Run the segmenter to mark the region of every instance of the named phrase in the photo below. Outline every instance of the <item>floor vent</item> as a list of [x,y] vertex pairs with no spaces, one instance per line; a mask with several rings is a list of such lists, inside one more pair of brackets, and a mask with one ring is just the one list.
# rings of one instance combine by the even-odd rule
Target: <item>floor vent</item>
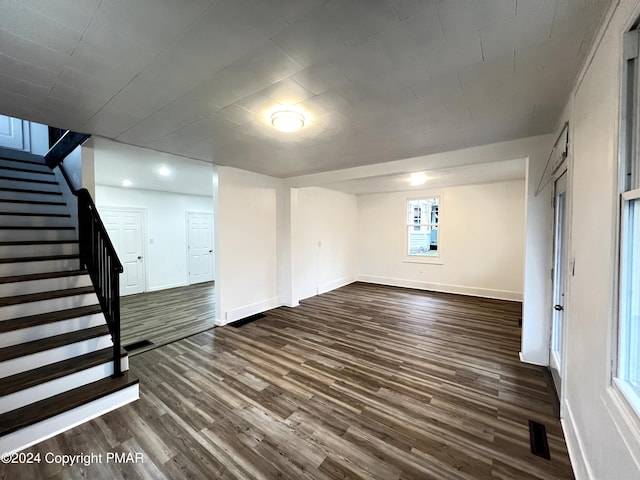
[[155,345],[151,341],[147,340],[144,340],[136,342],[123,346],[124,349],[128,352],[129,352]]
[[535,455],[539,456],[548,460],[550,460],[550,454],[545,425],[529,419],[530,442],[531,446],[531,452]]
[[259,319],[265,318],[266,316],[265,314],[259,313],[234,322],[229,325],[232,327],[238,328]]

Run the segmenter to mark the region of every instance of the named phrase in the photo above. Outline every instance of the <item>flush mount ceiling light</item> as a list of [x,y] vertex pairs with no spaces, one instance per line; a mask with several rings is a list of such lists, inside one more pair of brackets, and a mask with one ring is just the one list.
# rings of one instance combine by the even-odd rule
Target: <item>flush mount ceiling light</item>
[[416,172],[418,173],[413,173],[411,174],[409,182],[411,186],[417,186],[422,185],[426,182],[428,178],[425,174],[421,172]]
[[122,182],[122,186],[125,187],[129,187],[133,185],[133,183],[132,181],[128,179],[124,179]]
[[169,176],[171,172],[169,168],[165,166],[161,166],[158,170],[159,175],[164,176]]
[[273,127],[282,132],[294,132],[304,127],[305,123],[305,118],[303,114],[297,111],[290,109],[284,109],[282,110],[278,110],[270,114],[270,120]]

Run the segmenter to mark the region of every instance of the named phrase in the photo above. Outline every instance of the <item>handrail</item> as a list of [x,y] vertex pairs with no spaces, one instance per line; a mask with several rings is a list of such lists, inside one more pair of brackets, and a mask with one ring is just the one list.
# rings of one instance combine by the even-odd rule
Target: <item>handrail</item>
[[86,267],[91,279],[112,337],[113,349],[113,377],[122,376],[121,361],[121,335],[120,316],[119,275],[123,272],[123,268],[89,191],[85,188],[75,189],[64,167],[63,161],[71,152],[89,138],[88,135],[67,131],[52,147],[45,156],[46,163],[52,169],[59,167],[73,195],[77,197],[80,267]]
[[[66,157],[76,148],[87,140],[91,136],[89,135],[67,130],[50,149],[44,157],[45,159],[45,163],[52,169],[61,164]],[[70,184],[69,185],[73,193],[74,187]],[[65,176],[65,177],[69,184],[69,179]]]

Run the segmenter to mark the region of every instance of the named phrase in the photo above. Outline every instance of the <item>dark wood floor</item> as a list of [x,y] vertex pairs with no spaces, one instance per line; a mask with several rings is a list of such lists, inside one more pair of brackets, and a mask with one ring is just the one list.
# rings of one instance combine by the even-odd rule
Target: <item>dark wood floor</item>
[[215,317],[215,299],[214,282],[207,282],[188,286],[127,296],[121,298],[122,345],[126,346],[144,340],[150,341],[154,345],[130,351],[131,355],[139,353],[186,337],[213,328]]
[[[399,289],[358,283],[307,300],[299,307],[274,309],[263,318],[239,328],[221,327],[133,357],[132,372],[141,379],[141,400],[27,450],[31,452],[64,454],[122,452],[143,453],[144,463],[115,464],[97,463],[64,468],[56,464],[33,466],[0,466],[1,478],[58,478],[277,479],[504,479],[562,479],[573,478],[560,425],[552,410],[541,369],[518,362],[520,305],[516,303]],[[551,461],[530,454],[528,419],[547,425]]]

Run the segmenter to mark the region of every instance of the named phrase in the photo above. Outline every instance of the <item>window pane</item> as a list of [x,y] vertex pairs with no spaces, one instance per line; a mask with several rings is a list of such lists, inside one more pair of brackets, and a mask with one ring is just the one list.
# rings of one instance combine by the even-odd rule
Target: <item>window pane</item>
[[621,377],[632,385],[640,393],[640,198],[626,203],[625,208],[625,229],[621,254],[623,275],[621,286],[621,346],[621,366]]
[[434,225],[425,225],[418,227],[408,226],[408,255],[429,256],[437,256],[438,242],[438,228]]
[[407,255],[411,256],[438,257],[438,251],[439,197],[428,198],[411,200],[407,200],[407,220],[406,240]]
[[415,225],[431,223],[438,223],[438,198],[425,198],[427,199],[409,200],[407,203],[407,225]]

